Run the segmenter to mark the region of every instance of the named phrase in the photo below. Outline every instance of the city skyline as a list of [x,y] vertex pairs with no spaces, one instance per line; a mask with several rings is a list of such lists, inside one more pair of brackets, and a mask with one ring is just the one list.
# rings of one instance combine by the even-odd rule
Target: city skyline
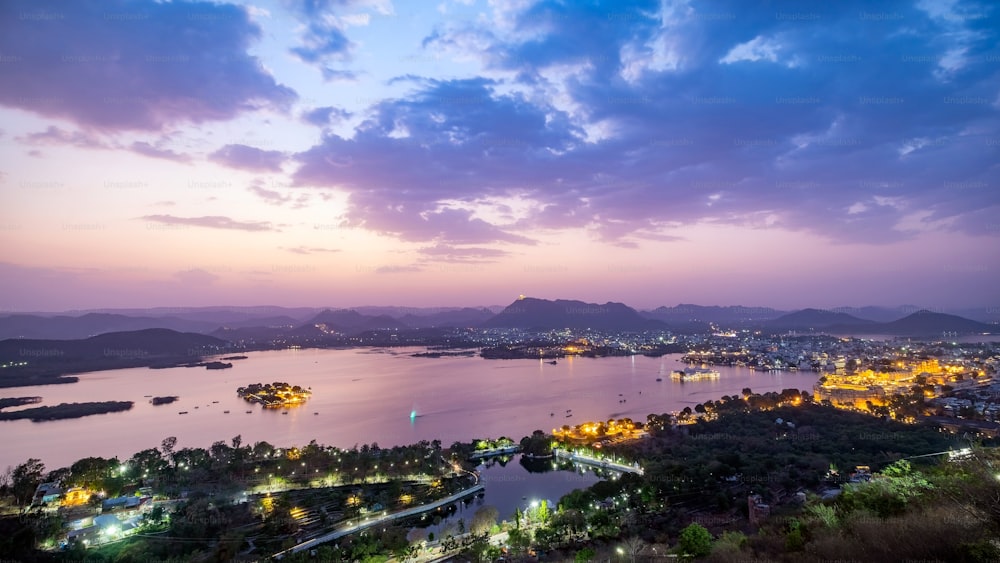
[[1000,87],[1000,9],[986,1],[848,2],[831,5],[685,1],[573,4],[544,0],[446,0],[428,5],[378,0],[142,3],[122,0],[102,3],[4,2],[0,9],[0,310],[11,312],[133,307],[235,305],[324,306],[504,306],[519,296],[624,303],[639,310],[682,303],[758,306],[784,309],[911,305],[936,311],[997,305],[996,278],[1000,262]]

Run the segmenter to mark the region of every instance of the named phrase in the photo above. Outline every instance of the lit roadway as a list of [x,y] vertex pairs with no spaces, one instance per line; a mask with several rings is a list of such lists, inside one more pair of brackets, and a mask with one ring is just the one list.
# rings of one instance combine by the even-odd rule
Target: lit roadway
[[613,469],[622,472],[631,473],[644,474],[644,469],[636,467],[594,457],[584,454],[580,454],[561,449],[554,449],[553,452],[556,456],[570,459],[570,460],[603,468]]
[[483,485],[478,483],[478,476],[476,476],[476,485],[430,503],[379,516],[372,519],[344,526],[321,536],[306,541],[286,550],[277,553],[272,557],[279,559],[289,553],[295,553],[315,547],[322,544],[339,538],[395,519],[404,518],[439,508],[485,489]]

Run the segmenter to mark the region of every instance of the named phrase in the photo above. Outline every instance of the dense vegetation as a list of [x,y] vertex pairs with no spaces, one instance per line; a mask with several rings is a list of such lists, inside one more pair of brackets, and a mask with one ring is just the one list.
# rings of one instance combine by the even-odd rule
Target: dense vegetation
[[14,420],[29,419],[35,422],[65,419],[130,410],[135,404],[131,401],[105,401],[103,402],[63,403],[53,406],[46,406],[31,408],[13,412],[0,412],[0,420]]

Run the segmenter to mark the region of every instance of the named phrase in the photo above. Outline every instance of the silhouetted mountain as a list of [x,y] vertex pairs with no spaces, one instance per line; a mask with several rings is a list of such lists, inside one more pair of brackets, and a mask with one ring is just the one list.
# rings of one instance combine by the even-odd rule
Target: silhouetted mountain
[[484,308],[464,308],[424,315],[408,314],[399,319],[408,326],[414,328],[445,327],[470,327],[479,326],[495,315],[494,311]]
[[609,302],[601,305],[572,300],[548,300],[533,298],[521,298],[481,325],[487,328],[516,328],[546,330],[567,328],[576,329],[619,330],[641,330],[663,328],[663,323],[642,317],[637,311],[623,304]]
[[206,307],[164,307],[142,308],[117,308],[74,311],[70,311],[63,314],[74,316],[78,316],[85,313],[100,313],[115,314],[133,317],[168,317],[198,321],[213,325],[213,328],[234,323],[274,317],[289,317],[295,320],[295,324],[300,324],[324,309],[320,307],[240,306],[208,306]]
[[979,322],[953,315],[921,310],[899,320],[879,325],[878,334],[888,334],[902,336],[945,336],[952,334],[993,333],[1000,332],[1000,327]]
[[332,333],[355,334],[369,330],[384,329],[400,329],[407,328],[405,323],[386,315],[372,316],[362,315],[356,311],[347,309],[333,310],[326,309],[302,325],[288,332],[289,335],[296,336],[314,337]]
[[255,327],[290,329],[301,324],[302,321],[288,316],[277,316],[273,317],[267,317],[246,319],[242,320],[223,323],[222,328],[257,328]]
[[857,327],[878,324],[873,321],[858,318],[845,313],[839,313],[826,310],[808,308],[787,314],[765,323],[768,328],[789,329],[821,329],[836,325]]
[[915,311],[916,309],[900,307],[893,308],[873,306],[857,307],[845,307],[830,308],[831,312],[848,314],[863,320],[868,320],[881,323],[895,321]]
[[640,312],[644,317],[663,321],[672,327],[679,326],[695,326],[691,323],[704,325],[708,323],[713,323],[729,326],[758,325],[765,321],[777,318],[786,312],[765,307],[727,306],[705,306],[689,304],[680,304],[674,307],[661,306],[653,310]]
[[0,339],[13,338],[70,339],[79,339],[110,332],[134,331],[150,328],[161,328],[184,332],[192,332],[207,333],[217,328],[217,324],[169,317],[134,317],[116,314],[96,313],[89,313],[79,316],[56,316],[50,317],[19,314],[0,317]]
[[167,365],[198,361],[200,357],[225,351],[229,342],[208,335],[179,332],[167,329],[144,329],[146,330],[107,333],[84,339],[65,340],[45,339],[7,339],[0,341],[0,364],[17,364],[0,371],[0,387],[65,382],[60,376],[64,374],[142,366]]

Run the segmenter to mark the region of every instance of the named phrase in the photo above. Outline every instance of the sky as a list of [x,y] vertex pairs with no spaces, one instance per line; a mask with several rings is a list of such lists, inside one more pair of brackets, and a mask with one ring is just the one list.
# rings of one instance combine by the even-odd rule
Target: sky
[[464,306],[508,304],[519,295],[621,302],[640,308],[687,303],[793,308],[907,304],[938,309],[1000,305],[1000,5],[986,0],[803,2],[799,1],[311,0],[246,1],[6,0],[0,3],[0,310],[9,312],[117,307],[226,305],[353,306],[363,305]]

